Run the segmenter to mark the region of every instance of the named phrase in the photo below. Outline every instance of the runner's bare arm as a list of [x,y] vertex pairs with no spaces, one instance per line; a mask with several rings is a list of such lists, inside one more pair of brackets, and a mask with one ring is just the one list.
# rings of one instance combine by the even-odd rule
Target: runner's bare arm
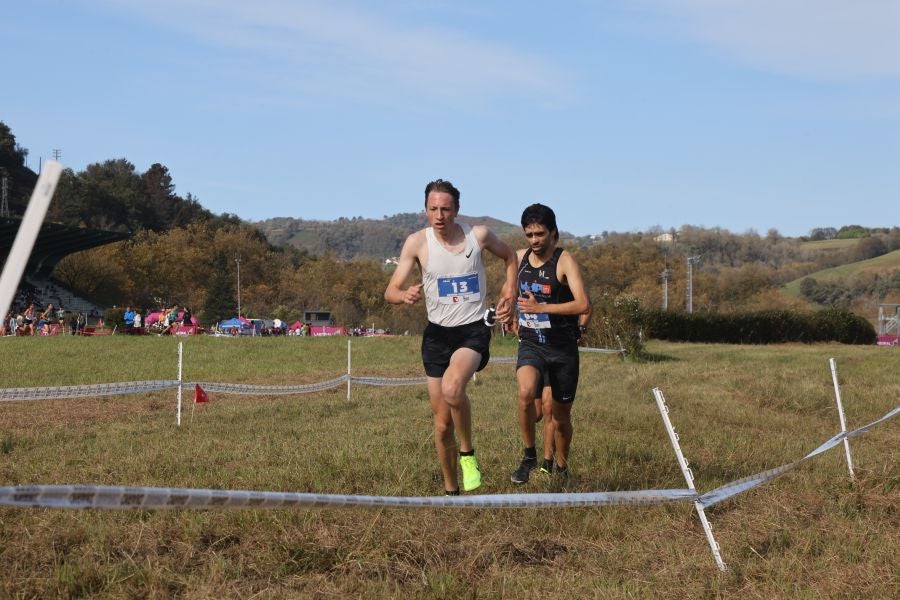
[[413,304],[420,300],[422,296],[421,292],[422,284],[418,283],[404,289],[402,287],[413,272],[415,266],[419,261],[419,253],[424,242],[424,230],[409,235],[404,243],[398,263],[385,291],[384,296],[387,302],[393,304]]
[[505,280],[496,307],[496,319],[502,322],[509,322],[512,317],[517,285],[517,267],[516,252],[500,239],[491,231],[485,227],[480,227],[475,231],[480,244],[492,253],[503,260],[505,264]]

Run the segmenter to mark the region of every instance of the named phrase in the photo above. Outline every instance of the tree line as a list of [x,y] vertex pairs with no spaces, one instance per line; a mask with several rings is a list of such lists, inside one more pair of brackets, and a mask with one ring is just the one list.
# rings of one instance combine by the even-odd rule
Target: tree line
[[[67,256],[57,267],[52,277],[72,290],[106,306],[129,304],[149,308],[177,303],[190,306],[206,325],[237,314],[237,272],[240,267],[240,299],[243,314],[293,321],[301,318],[303,310],[330,310],[339,322],[349,325],[371,324],[396,331],[419,332],[424,324],[424,307],[391,307],[381,297],[391,273],[383,258],[397,255],[406,235],[425,224],[423,213],[404,213],[380,220],[355,218],[326,222],[287,218],[252,224],[230,214],[215,215],[190,194],[179,196],[168,168],[157,162],[142,174],[124,158],[92,164],[80,172],[65,170],[48,214],[49,220],[70,225],[133,232],[130,240]],[[868,229],[853,225],[838,229],[822,228],[812,231],[817,239],[860,237],[857,243],[834,249],[782,236],[775,230],[737,234],[722,229],[687,226],[667,231],[658,228],[642,233],[605,232],[595,239],[564,236],[560,244],[572,252],[583,267],[587,288],[603,320],[616,321],[615,311],[636,305],[659,309],[667,296],[669,310],[684,310],[688,281],[687,256],[700,256],[692,272],[692,304],[695,311],[728,312],[773,309],[803,310],[823,306],[849,309],[871,319],[879,302],[900,302],[900,277],[895,274],[863,274],[830,284],[803,283],[800,298],[780,293],[781,285],[823,269],[900,250],[900,228]],[[24,167],[25,154],[8,128],[0,121],[0,168]],[[484,218],[468,218],[469,222],[486,222],[515,248],[525,244],[518,226]],[[503,274],[499,261],[488,261],[487,268],[492,290],[498,290]]]

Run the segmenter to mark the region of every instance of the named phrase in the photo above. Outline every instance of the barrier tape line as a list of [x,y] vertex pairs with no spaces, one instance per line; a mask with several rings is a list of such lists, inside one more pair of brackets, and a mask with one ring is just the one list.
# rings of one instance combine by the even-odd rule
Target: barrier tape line
[[[115,383],[21,388],[0,388],[0,401],[19,401],[76,398],[121,395],[175,388],[180,384],[177,380],[158,380],[154,381],[116,382]],[[208,392],[253,395],[283,395],[307,393],[326,390],[339,386],[347,381],[348,375],[344,375],[324,382],[288,386],[278,385],[233,384],[212,382],[181,382],[182,386],[187,387],[199,384]],[[368,377],[349,376],[351,382],[360,385],[385,386],[425,385],[427,381],[426,377],[406,378]],[[492,357],[489,362],[496,363],[516,363],[516,357]],[[595,348],[579,348],[583,352],[621,353],[617,350]]]
[[350,378],[352,383],[375,386],[395,386],[418,385],[425,385],[427,381],[426,377],[410,378],[397,378],[375,377],[359,377],[353,376]]
[[210,382],[193,382],[182,384],[186,386],[200,385],[205,391],[210,392],[233,394],[262,395],[279,395],[305,393],[320,391],[336,387],[347,381],[348,376],[345,374],[336,378],[319,383],[291,385],[267,385],[233,384]]
[[281,508],[298,507],[319,508],[366,507],[423,508],[446,507],[469,508],[570,507],[654,504],[687,501],[696,502],[705,508],[770,481],[792,470],[801,463],[838,445],[843,439],[862,435],[880,423],[888,420],[900,413],[900,405],[879,419],[850,432],[839,433],[799,460],[730,483],[702,495],[688,489],[570,493],[505,494],[444,497],[400,497],[229,490],[75,485],[16,486],[0,487],[0,506],[62,508],[150,509],[161,508]]
[[844,439],[861,435],[867,432],[876,425],[888,420],[900,413],[900,406],[897,406],[882,417],[870,423],[852,431],[838,434],[825,442],[799,460],[734,481],[701,495],[698,500],[703,509],[773,480],[795,469],[802,463],[840,444]]
[[48,399],[92,397],[118,395],[167,389],[179,386],[178,380],[156,380],[154,381],[141,381],[65,386],[57,386],[22,388],[0,388],[0,401],[41,400]]
[[87,509],[244,508],[340,508],[359,507],[418,508],[452,507],[475,508],[579,507],[622,505],[645,505],[696,500],[697,494],[690,489],[573,493],[505,494],[459,496],[406,497],[230,490],[67,485],[0,487],[0,506]]

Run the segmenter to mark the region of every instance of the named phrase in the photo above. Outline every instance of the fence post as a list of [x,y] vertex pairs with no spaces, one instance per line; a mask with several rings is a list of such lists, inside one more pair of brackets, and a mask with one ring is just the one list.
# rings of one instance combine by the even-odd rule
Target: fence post
[[[837,371],[836,360],[830,357],[829,361],[834,388],[836,401],[841,429],[841,433],[847,433],[845,417],[843,408]],[[843,442],[848,470],[851,480],[855,479],[853,468],[849,440],[844,437]]]
[[178,373],[177,378],[178,382],[177,391],[177,399],[176,422],[179,427],[181,424],[182,392],[182,370],[183,348],[183,342],[179,341],[178,348]]
[[351,340],[348,336],[347,353],[347,391],[346,398],[348,402],[351,397]]
[[[671,423],[663,395],[659,388],[653,388],[653,393],[680,467],[689,489],[696,492],[693,480],[693,475],[680,447],[679,437]],[[694,505],[699,517],[715,561],[719,569],[724,572],[727,568],[720,554],[720,548],[713,536],[711,526],[699,501],[695,501]]]

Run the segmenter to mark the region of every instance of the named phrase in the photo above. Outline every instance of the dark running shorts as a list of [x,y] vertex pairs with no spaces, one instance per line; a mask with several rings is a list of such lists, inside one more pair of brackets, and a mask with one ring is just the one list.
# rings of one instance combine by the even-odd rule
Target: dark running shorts
[[[563,403],[572,403],[575,398],[579,376],[579,353],[577,344],[559,346],[541,345],[528,340],[520,340],[516,369],[526,365],[535,367],[541,372],[543,384],[552,387],[554,400]],[[539,390],[536,397],[540,395]]]
[[482,319],[472,323],[455,327],[445,327],[429,322],[423,334],[422,347],[422,358],[427,377],[442,377],[449,365],[452,354],[460,348],[469,348],[481,354],[481,362],[476,370],[481,371],[489,361],[489,348],[491,328],[484,325]]

